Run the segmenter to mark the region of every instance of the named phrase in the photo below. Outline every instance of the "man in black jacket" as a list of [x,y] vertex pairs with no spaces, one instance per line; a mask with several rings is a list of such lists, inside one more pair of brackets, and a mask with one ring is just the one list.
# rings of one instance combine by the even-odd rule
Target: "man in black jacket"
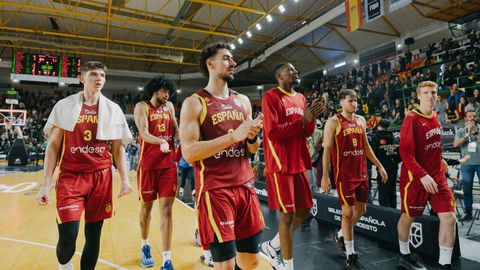
[[388,130],[390,123],[390,121],[386,119],[382,119],[374,132],[369,137],[369,142],[375,154],[387,172],[389,181],[382,183],[381,179],[377,176],[378,200],[380,205],[389,207],[396,208],[397,202],[396,187],[398,171],[398,165],[401,160],[398,151],[399,145],[399,141],[394,138],[393,132]]

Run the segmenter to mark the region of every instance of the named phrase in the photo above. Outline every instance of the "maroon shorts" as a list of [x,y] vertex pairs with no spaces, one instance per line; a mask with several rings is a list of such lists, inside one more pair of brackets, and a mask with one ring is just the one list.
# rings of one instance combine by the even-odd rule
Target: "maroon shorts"
[[167,168],[154,170],[149,170],[145,171],[139,168],[137,175],[137,180],[139,195],[140,199],[145,202],[155,201],[158,198],[175,197],[177,190],[178,183],[177,176],[177,171],[176,167]]
[[80,220],[82,212],[85,208],[85,222],[97,222],[111,217],[113,213],[112,186],[112,171],[110,167],[104,169],[92,172],[84,172],[78,173],[62,171],[59,176],[56,187],[56,197],[57,223],[62,223]]
[[407,216],[414,217],[421,216],[428,201],[429,201],[432,208],[436,213],[449,212],[455,212],[455,200],[450,188],[445,180],[437,182],[438,188],[438,192],[434,194],[427,192],[419,179],[415,179],[411,181],[400,181],[401,205],[401,213],[405,212]]
[[346,181],[339,180],[336,184],[337,191],[340,201],[340,205],[346,205],[348,206],[355,205],[357,201],[362,203],[366,203],[368,199],[369,185],[368,180],[358,181],[354,181],[344,180]]
[[253,181],[244,185],[227,188],[222,188],[206,191],[201,194],[200,201],[198,207],[198,225],[200,237],[203,246],[213,243],[215,238],[221,243],[249,238],[260,232],[264,227],[264,221],[259,202],[254,189]]
[[297,208],[309,209],[313,207],[313,202],[311,190],[306,171],[294,174],[268,173],[267,178],[268,205],[271,210],[279,210],[285,213],[294,213]]

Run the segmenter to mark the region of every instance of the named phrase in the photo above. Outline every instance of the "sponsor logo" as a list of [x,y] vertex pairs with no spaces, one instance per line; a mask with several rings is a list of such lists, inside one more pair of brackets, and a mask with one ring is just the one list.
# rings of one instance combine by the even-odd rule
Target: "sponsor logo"
[[168,142],[168,141],[172,141],[173,139],[174,138],[170,135],[162,135],[157,137],[160,139],[162,139]]
[[233,106],[230,104],[221,104],[221,108],[224,110],[229,110],[233,109]]
[[71,211],[78,211],[80,208],[80,206],[76,204],[72,204],[74,205],[69,205],[63,206],[58,208],[58,211],[70,210]]
[[296,107],[290,107],[292,108],[287,108],[286,111],[286,116],[292,115],[293,114],[297,114],[303,116],[304,114],[304,113],[303,109]]
[[420,247],[423,243],[423,233],[422,224],[420,223],[414,222],[411,227],[410,233],[410,237],[409,241],[411,245],[415,248],[416,248]]
[[234,222],[233,220],[229,220],[227,221],[220,221],[220,225],[223,226],[234,226]]
[[360,149],[362,150],[345,151],[344,150],[343,155],[344,157],[351,156],[360,156],[364,155],[364,150]]
[[259,189],[255,188],[255,191],[257,195],[259,195],[267,197],[268,195],[267,191],[264,189]]
[[431,150],[441,147],[441,142],[439,141],[432,143],[424,146],[424,149],[427,150]]
[[78,153],[83,154],[94,154],[104,153],[106,149],[107,148],[103,146],[101,147],[85,146],[81,147],[77,146],[79,147],[71,147],[70,150],[71,153],[74,154]]
[[214,157],[215,159],[226,158],[237,158],[245,156],[245,149],[240,149],[230,148],[229,150],[225,149],[215,154]]
[[110,212],[112,211],[112,205],[109,203],[107,203],[105,207],[105,212],[109,213]]
[[94,115],[97,114],[97,111],[93,110],[85,109],[84,114],[90,115]]

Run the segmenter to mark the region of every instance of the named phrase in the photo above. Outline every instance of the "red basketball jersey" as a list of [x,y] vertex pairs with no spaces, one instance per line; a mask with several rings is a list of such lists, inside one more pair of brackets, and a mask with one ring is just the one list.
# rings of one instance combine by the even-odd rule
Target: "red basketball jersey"
[[94,105],[89,105],[83,104],[81,111],[74,129],[72,132],[68,131],[64,131],[62,152],[60,159],[60,168],[62,171],[83,172],[88,172],[95,171],[111,167],[112,163],[112,160],[110,152],[110,147],[107,141],[97,140],[96,138],[98,122],[98,104]]
[[[197,190],[201,192],[221,188],[238,186],[244,184],[254,178],[247,154],[247,146],[245,140],[231,145],[209,158],[195,162],[194,167],[196,179],[195,185]],[[202,105],[202,113],[200,121],[200,128],[201,140],[208,141],[224,135],[234,130],[243,122],[249,118],[246,110],[237,94],[231,91],[229,97],[225,100],[218,99],[202,88],[195,95],[200,98]]]
[[347,119],[340,114],[336,114],[336,120],[338,121],[335,136],[334,146],[332,150],[332,161],[334,169],[335,181],[349,181],[354,182],[363,181],[368,179],[365,148],[364,141],[364,137],[365,130],[360,121],[360,117],[356,116],[351,121]]
[[169,143],[171,152],[166,153],[160,152],[160,146],[156,144],[151,144],[146,142],[140,137],[139,167],[143,170],[152,170],[166,168],[175,167],[174,160],[175,155],[174,140],[174,132],[173,115],[167,105],[162,105],[155,108],[150,102],[144,101],[144,103],[147,108],[148,129],[150,134],[165,140]]

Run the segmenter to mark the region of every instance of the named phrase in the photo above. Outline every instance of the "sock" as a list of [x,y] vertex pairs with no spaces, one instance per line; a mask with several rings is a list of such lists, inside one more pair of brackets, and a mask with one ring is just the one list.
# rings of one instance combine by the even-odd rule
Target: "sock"
[[166,261],[170,260],[171,252],[169,249],[168,251],[166,251],[162,252],[163,259],[163,263],[164,265]]
[[400,253],[404,255],[406,255],[410,254],[409,242],[407,241],[408,242],[403,242],[399,240]]
[[209,261],[212,255],[211,256],[211,251],[209,250],[203,250],[203,254],[205,258],[205,261]]
[[354,248],[354,240],[350,240],[352,241],[345,241],[344,240],[346,249],[347,257],[350,255],[355,253]]
[[142,239],[141,247],[143,248],[144,245],[149,245],[148,239]]
[[270,241],[271,248],[272,247],[276,250],[280,249],[281,246],[279,233],[275,234],[277,235]]
[[337,237],[339,238],[343,237],[343,231],[340,229],[337,233]]
[[285,268],[283,269],[288,270],[294,270],[294,266],[293,259],[293,258],[288,260],[284,260],[285,266]]
[[73,257],[68,263],[64,264],[63,265],[59,263],[59,270],[73,270],[73,261],[72,263]]
[[451,264],[451,259],[452,255],[453,247],[449,247],[439,246],[440,254],[439,259],[439,263],[440,265],[444,265]]

